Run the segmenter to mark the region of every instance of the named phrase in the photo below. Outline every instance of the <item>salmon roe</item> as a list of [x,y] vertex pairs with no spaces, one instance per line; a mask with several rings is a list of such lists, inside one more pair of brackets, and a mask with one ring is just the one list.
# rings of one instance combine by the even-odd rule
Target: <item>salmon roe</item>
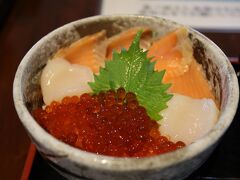
[[64,142],[80,149],[83,150],[99,154],[121,157],[145,157],[164,153],[178,149],[186,145],[181,141],[174,143],[168,140],[168,138],[160,135],[158,123],[150,118],[147,114],[145,108],[139,105],[135,95],[129,91],[127,94],[123,88],[120,88],[116,91],[110,90],[106,92],[102,92],[97,95],[84,94],[79,97],[75,96],[71,97],[65,97],[61,103],[53,102],[43,110],[44,109],[39,108],[33,111],[33,115],[42,127],[55,137]]

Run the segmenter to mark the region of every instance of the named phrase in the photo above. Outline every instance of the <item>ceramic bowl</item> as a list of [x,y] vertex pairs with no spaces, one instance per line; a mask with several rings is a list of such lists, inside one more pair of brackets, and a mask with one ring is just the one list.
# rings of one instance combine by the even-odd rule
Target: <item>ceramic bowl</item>
[[110,36],[118,33],[125,29],[135,26],[147,26],[151,28],[160,36],[183,25],[157,17],[123,15],[121,16],[97,16],[79,20],[68,24],[48,34],[35,44],[28,52],[22,60],[16,72],[13,88],[13,94],[15,106],[19,117],[34,144],[42,155],[56,170],[69,179],[82,179],[80,178],[109,180],[118,179],[182,179],[188,176],[202,164],[209,156],[231,123],[235,114],[238,105],[239,91],[238,82],[233,68],[224,53],[210,40],[199,32],[189,28],[189,36],[193,44],[195,58],[202,66],[217,98],[221,103],[219,119],[216,124],[208,134],[194,143],[186,147],[176,151],[156,156],[144,158],[118,158],[95,154],[79,150],[64,143],[58,140],[46,132],[32,117],[31,112],[34,108],[42,105],[42,97],[40,89],[39,80],[40,74],[48,59],[59,49],[67,46],[73,42],[86,35],[105,29],[107,30],[107,35]]

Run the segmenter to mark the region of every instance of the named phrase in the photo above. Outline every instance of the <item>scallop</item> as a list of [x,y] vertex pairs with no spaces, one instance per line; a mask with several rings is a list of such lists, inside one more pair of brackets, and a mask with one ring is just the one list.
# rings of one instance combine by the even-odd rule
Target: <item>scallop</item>
[[195,99],[184,95],[174,94],[173,98],[168,102],[168,108],[159,113],[164,117],[160,122],[159,120],[160,126],[160,131],[162,135],[169,137],[172,142],[182,141],[186,144],[190,144],[194,142],[208,133],[213,127],[217,121],[218,117],[219,111],[216,105],[212,99],[205,99],[207,98],[199,99]]
[[92,82],[94,79],[93,73],[91,69],[89,67],[81,65],[68,63],[68,61],[62,58],[55,58],[57,59],[49,60],[47,64],[43,70],[41,77],[41,85],[44,103],[48,105],[53,101],[61,101],[65,96],[69,96],[80,95],[84,93],[88,93],[91,92],[91,88],[89,87],[88,82]]

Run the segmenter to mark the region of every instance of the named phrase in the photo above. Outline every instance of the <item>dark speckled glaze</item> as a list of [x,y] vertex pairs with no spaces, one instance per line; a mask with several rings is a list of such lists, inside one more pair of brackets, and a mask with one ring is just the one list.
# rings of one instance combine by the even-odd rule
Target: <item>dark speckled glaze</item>
[[142,179],[183,179],[189,175],[203,163],[214,149],[221,137],[230,125],[236,111],[239,95],[239,91],[237,79],[234,71],[226,56],[214,43],[198,32],[189,27],[189,36],[193,43],[194,51],[194,56],[204,69],[207,78],[212,86],[217,99],[221,102],[220,116],[218,122],[208,134],[196,142],[182,149],[162,155],[139,159],[135,158],[117,158],[94,154],[79,150],[61,142],[54,138],[38,125],[31,115],[31,110],[36,107],[42,105],[42,97],[39,84],[39,79],[42,69],[46,63],[59,48],[67,46],[85,35],[93,33],[106,28],[108,36],[116,34],[127,28],[134,26],[147,26],[153,29],[160,36],[181,26],[179,24],[157,17],[131,16],[127,15],[125,16],[98,16],[84,19],[70,23],[48,34],[32,47],[23,59],[19,66],[15,76],[13,94],[15,106],[20,119],[38,149],[46,160],[60,173],[69,179],[79,179],[83,178],[92,179],[121,179],[125,180]]

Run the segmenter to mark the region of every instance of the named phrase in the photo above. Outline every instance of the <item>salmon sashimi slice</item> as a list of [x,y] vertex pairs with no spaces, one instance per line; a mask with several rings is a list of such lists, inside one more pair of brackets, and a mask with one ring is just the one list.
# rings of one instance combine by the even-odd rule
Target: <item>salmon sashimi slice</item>
[[205,75],[201,65],[197,63],[193,56],[193,52],[192,43],[189,39],[187,29],[183,27],[176,30],[167,34],[158,40],[154,42],[150,48],[149,47],[148,57],[153,57],[152,61],[156,61],[155,70],[166,70],[165,77],[164,75],[163,82],[166,83],[171,83],[172,85],[169,90],[172,93],[177,93],[195,98],[208,98],[213,99],[217,106],[219,104],[216,100],[212,91],[211,85],[210,85],[205,77]]
[[194,60],[193,60],[190,66],[188,71],[182,75],[169,80],[163,79],[164,83],[170,83],[172,84],[169,90],[172,93],[177,93],[195,98],[209,98],[214,100],[216,104],[217,105],[218,105],[212,91],[211,85],[210,85],[205,77],[203,70],[200,64],[199,64]]
[[59,57],[64,58],[70,62],[70,63],[75,64],[83,65],[89,67],[94,73],[98,73],[100,67],[104,66],[104,62],[106,54],[106,32],[107,31],[103,30],[101,31],[91,35],[86,36],[73,43],[68,47],[60,50],[55,54],[55,57]]
[[160,71],[165,69],[166,71],[164,78],[165,80],[171,79],[183,74],[185,72],[189,70],[188,66],[183,66],[181,65],[182,53],[178,50],[174,49],[165,56],[164,55],[164,59],[157,60],[155,66],[155,70]]
[[142,30],[143,31],[140,42],[140,47],[143,49],[147,49],[151,46],[152,31],[150,28],[142,27],[134,27],[132,28],[131,28],[122,32],[121,33],[111,37],[108,39],[107,52],[107,59],[111,59],[113,51],[115,51],[120,52],[123,48],[127,50],[130,46],[134,38],[138,31]]
[[193,52],[192,48],[192,44],[189,38],[188,37],[188,32],[186,28],[182,27],[170,33],[169,33],[162,37],[158,40],[154,41],[148,52],[148,57],[152,57],[152,61],[156,61],[155,68],[158,71],[166,69],[165,79],[171,79],[183,74],[188,71],[190,65],[193,58],[192,56]]

